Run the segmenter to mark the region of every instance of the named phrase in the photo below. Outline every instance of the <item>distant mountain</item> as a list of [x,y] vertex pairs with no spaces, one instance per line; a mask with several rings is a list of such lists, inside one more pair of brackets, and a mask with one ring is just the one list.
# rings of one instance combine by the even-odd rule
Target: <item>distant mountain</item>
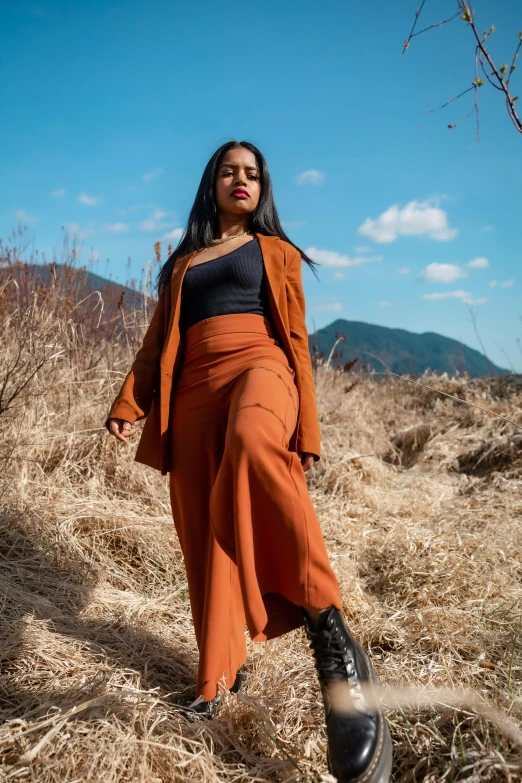
[[107,307],[117,306],[119,302],[129,310],[138,309],[143,305],[144,295],[131,287],[102,277],[84,267],[65,264],[42,264],[17,262],[9,265],[0,266],[0,283],[8,277],[13,277],[27,291],[36,290],[41,286],[48,287],[54,279],[61,292],[68,295],[75,301],[85,297],[95,291],[99,291],[102,295]]
[[383,370],[383,365],[369,354],[379,357],[392,371],[401,374],[407,373],[418,375],[429,369],[439,373],[446,372],[450,374],[467,372],[470,377],[490,374],[494,371],[503,373],[508,371],[492,364],[479,352],[458,341],[430,332],[419,334],[400,329],[393,329],[360,322],[340,319],[308,336],[311,354],[328,358],[337,338],[345,335],[345,341],[339,342],[332,357],[331,365],[339,367],[358,358],[356,369],[365,365],[368,369]]

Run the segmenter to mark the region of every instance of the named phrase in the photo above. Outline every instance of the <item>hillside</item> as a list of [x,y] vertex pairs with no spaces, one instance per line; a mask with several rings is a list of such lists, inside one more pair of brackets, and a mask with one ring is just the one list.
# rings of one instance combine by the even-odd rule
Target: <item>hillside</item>
[[419,334],[400,329],[393,329],[361,322],[339,319],[309,336],[310,349],[313,355],[328,357],[335,343],[336,339],[344,335],[346,339],[338,344],[332,358],[331,365],[340,367],[348,362],[358,358],[358,367],[364,366],[377,370],[383,370],[383,365],[369,354],[379,357],[393,372],[400,373],[421,374],[428,369],[438,373],[446,372],[451,375],[465,372],[472,377],[507,371],[491,363],[484,355],[456,340],[431,332]]
[[143,293],[131,286],[122,284],[102,277],[84,267],[76,266],[72,263],[52,264],[24,263],[19,261],[0,266],[0,282],[13,277],[21,288],[21,296],[26,295],[30,291],[46,290],[53,283],[59,286],[61,291],[77,302],[96,291],[101,293],[106,307],[113,310],[119,303],[130,310],[142,309],[144,301]]

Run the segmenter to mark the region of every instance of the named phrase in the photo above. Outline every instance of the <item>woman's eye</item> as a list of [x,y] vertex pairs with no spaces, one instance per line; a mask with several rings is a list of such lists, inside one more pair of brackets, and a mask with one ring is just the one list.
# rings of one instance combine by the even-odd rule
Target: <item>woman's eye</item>
[[[223,177],[234,175],[232,171],[225,171],[221,173]],[[249,175],[248,174],[249,178],[255,179],[258,179],[258,176],[256,175]]]

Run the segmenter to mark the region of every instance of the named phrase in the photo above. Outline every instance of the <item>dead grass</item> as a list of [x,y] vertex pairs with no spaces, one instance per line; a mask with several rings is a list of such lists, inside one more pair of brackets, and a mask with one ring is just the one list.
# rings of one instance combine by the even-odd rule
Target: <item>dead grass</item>
[[[0,779],[39,783],[215,781],[327,781],[322,713],[312,661],[302,629],[265,645],[249,643],[248,682],[241,695],[228,694],[215,721],[187,724],[176,707],[193,699],[197,656],[182,560],[172,521],[164,477],[132,461],[133,450],[111,440],[102,426],[108,406],[127,369],[146,316],[106,306],[99,328],[96,301],[63,309],[59,282],[35,303],[28,327],[28,303],[8,297],[3,306],[0,384],[21,352],[17,378],[32,370],[45,350],[49,355],[0,417]],[[358,638],[370,648],[380,680],[395,742],[395,781],[522,781],[522,751],[515,731],[522,726],[521,650],[522,466],[519,429],[484,412],[399,380],[349,376],[320,368],[316,371],[324,456],[307,476],[342,592],[346,617]],[[522,424],[522,390],[518,384],[498,379],[474,381],[431,376],[422,381]]]

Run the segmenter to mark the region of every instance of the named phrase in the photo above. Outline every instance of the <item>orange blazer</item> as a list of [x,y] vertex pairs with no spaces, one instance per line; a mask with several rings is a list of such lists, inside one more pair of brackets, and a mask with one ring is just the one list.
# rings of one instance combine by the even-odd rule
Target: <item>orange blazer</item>
[[[179,328],[180,294],[184,275],[194,254],[177,258],[169,285],[165,287],[160,296],[141,347],[123,384],[111,407],[107,418],[117,418],[126,420],[133,424],[137,421],[146,418],[134,460],[159,470],[164,476],[169,470],[169,438],[170,404],[182,363],[184,340]],[[302,261],[300,253],[289,243],[275,236],[268,236],[255,232],[260,245],[267,277],[271,322],[294,370],[294,377],[299,397],[298,421],[289,443],[290,451],[313,453],[317,462],[320,457],[320,432],[305,317],[305,300],[302,284]]]

